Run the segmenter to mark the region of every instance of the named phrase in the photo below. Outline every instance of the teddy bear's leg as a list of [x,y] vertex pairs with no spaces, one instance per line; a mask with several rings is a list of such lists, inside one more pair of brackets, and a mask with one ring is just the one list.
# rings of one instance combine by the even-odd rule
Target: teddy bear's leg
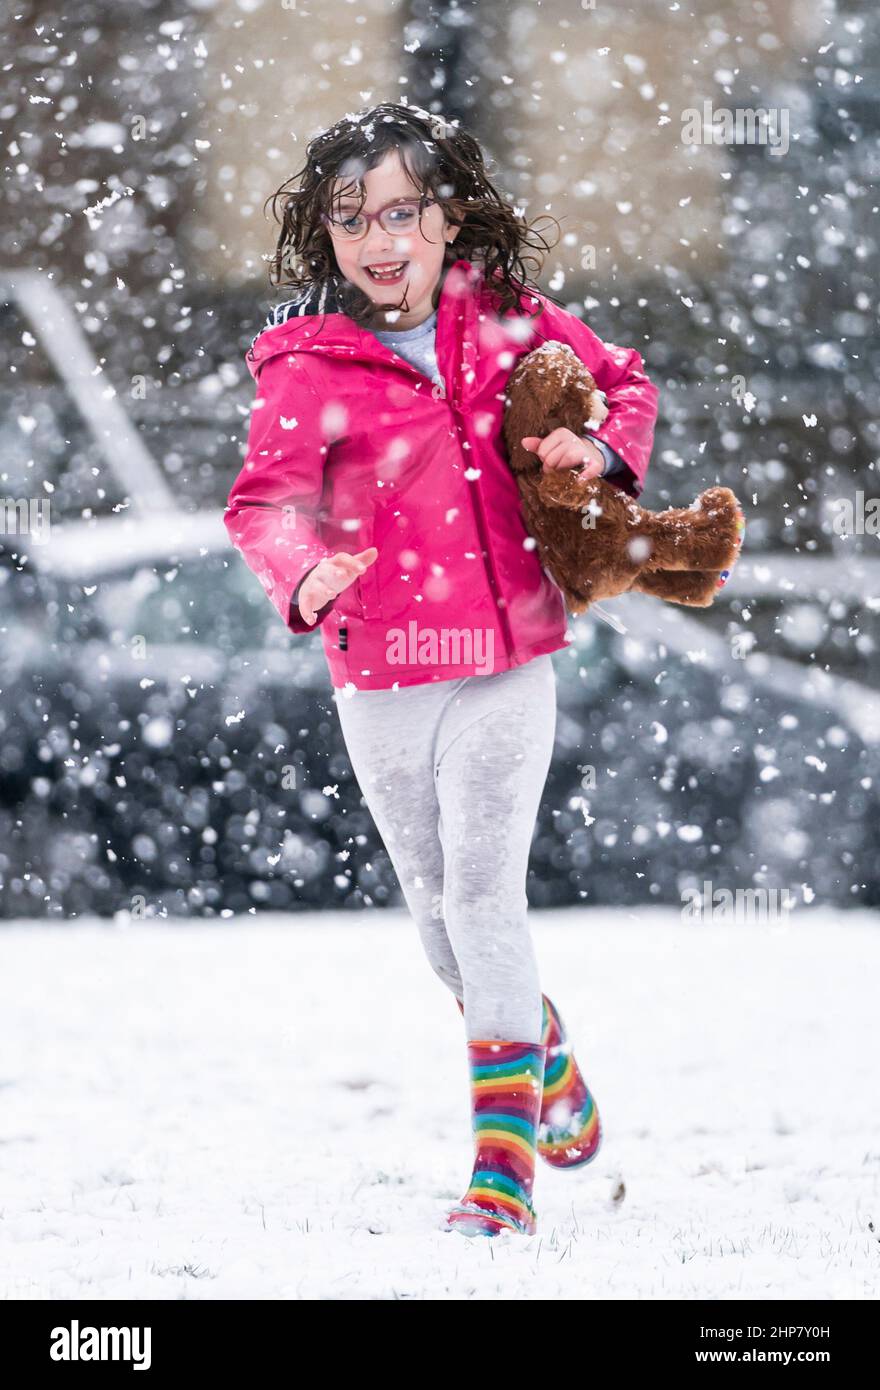
[[643,571],[632,585],[632,591],[641,592],[683,605],[706,607],[711,605],[718,589],[718,574],[710,572],[666,570],[662,571]]
[[728,488],[714,487],[702,493],[693,507],[667,510],[645,516],[638,529],[651,546],[650,561],[652,569],[718,573],[733,566],[738,554],[741,537],[742,513],[735,496]]

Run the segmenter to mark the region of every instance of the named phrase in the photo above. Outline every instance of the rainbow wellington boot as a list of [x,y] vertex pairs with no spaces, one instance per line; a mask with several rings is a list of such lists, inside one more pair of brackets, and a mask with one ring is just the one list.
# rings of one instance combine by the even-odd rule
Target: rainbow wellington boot
[[561,1016],[550,998],[544,994],[544,1029],[541,1040],[547,1045],[547,1053],[539,1133],[538,1151],[543,1160],[556,1168],[573,1168],[583,1166],[595,1157],[600,1146],[602,1133],[598,1109],[573,1054]]
[[537,1219],[532,1200],[538,1128],[546,1050],[542,1043],[478,1040],[467,1043],[471,1083],[472,1117],[475,1151],[471,1181],[462,1199],[447,1213],[446,1228],[467,1236],[494,1236],[506,1231],[532,1236],[536,1231]]
[[[596,1104],[573,1054],[561,1016],[550,998],[543,993],[543,1022],[541,1042],[546,1048],[542,1101],[539,1120],[537,1151],[544,1161],[557,1168],[574,1168],[584,1166],[595,1157],[600,1147],[602,1135],[601,1122]],[[460,1012],[464,1013],[462,1001],[457,1000]]]

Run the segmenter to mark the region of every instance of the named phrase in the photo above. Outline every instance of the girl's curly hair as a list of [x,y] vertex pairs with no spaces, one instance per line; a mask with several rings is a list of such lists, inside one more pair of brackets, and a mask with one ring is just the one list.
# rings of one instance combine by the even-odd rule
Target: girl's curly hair
[[[439,202],[449,222],[461,228],[454,242],[445,245],[444,268],[461,258],[481,263],[486,283],[495,287],[498,311],[521,310],[520,296],[530,286],[526,261],[540,271],[544,257],[525,254],[531,250],[545,253],[553,247],[503,199],[490,181],[478,141],[456,123],[412,105],[381,103],[347,115],[308,142],[305,166],[267,199],[281,228],[269,276],[273,287],[314,288],[337,276],[336,297],[342,311],[362,324],[375,312],[375,306],[361,289],[342,278],[329,233],[319,214],[330,214],[339,179],[361,193],[361,207],[366,197],[362,175],[379,164],[388,152],[396,149],[416,187]],[[283,203],[282,216],[278,216],[277,202]],[[439,283],[434,296],[435,308],[440,290]]]

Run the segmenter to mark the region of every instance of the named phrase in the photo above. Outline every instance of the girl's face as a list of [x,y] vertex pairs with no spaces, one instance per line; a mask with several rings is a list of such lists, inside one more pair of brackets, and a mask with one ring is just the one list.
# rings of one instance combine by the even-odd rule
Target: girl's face
[[[432,202],[425,208],[415,230],[404,234],[386,230],[377,219],[370,222],[366,233],[360,240],[349,240],[334,234],[332,238],[334,252],[342,276],[363,290],[376,307],[376,326],[402,330],[422,323],[433,311],[432,297],[443,269],[445,248],[457,235],[459,228],[448,221],[441,206]],[[390,151],[376,167],[363,174],[362,181],[366,195],[360,212],[377,212],[386,205],[401,199],[418,199],[423,193],[412,181],[397,151]],[[334,184],[332,213],[335,219],[353,215],[359,210],[360,190],[341,176]],[[402,263],[401,274],[393,280],[379,281],[371,272],[371,267],[389,270]],[[395,309],[405,294],[408,306],[389,321],[385,319],[385,311]]]

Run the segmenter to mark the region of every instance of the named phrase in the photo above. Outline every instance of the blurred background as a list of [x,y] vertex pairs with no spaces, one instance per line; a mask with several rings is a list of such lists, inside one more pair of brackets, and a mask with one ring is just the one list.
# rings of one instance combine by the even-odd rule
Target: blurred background
[[[482,141],[496,185],[530,220],[550,211],[563,227],[539,283],[606,339],[638,348],[660,392],[660,414],[644,505],[682,505],[715,481],[735,489],[748,516],[743,560],[710,611],[688,611],[625,597],[573,623],[572,647],[555,655],[560,701],[556,748],[533,844],[528,893],[533,906],[669,904],[710,879],[716,888],[790,891],[800,905],[876,906],[880,898],[880,552],[870,504],[878,486],[876,287],[880,14],[853,0],[692,0],[412,3],[280,0],[44,4],[25,1],[4,11],[0,108],[6,169],[0,264],[3,287],[0,582],[0,913],[9,918],[228,916],[245,912],[400,905],[403,897],[346,758],[318,634],[292,638],[226,536],[221,511],[241,463],[254,389],[243,354],[281,292],[267,278],[277,231],[264,200],[302,166],[307,141],[328,123],[371,102],[404,99],[462,122]],[[787,141],[685,139],[687,111],[774,110]]]

